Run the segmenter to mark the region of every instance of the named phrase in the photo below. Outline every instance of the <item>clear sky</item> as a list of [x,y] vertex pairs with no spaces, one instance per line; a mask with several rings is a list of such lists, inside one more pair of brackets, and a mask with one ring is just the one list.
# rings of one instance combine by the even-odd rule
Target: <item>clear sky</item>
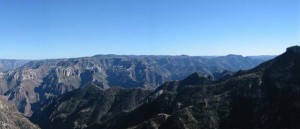
[[91,56],[97,54],[124,54],[147,55],[179,55],[183,54],[192,55],[225,55],[230,54],[253,55],[272,55],[284,52],[286,47],[300,44],[300,4],[299,0],[0,0],[0,58],[31,59],[56,58],[70,57]]

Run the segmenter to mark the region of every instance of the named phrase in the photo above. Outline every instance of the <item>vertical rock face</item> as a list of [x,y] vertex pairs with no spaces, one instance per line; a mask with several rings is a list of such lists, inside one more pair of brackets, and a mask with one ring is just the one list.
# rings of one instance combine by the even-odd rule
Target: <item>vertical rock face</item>
[[18,109],[21,112],[28,116],[32,114],[33,107],[30,105],[37,102],[44,101],[55,96],[77,89],[91,83],[95,84],[101,88],[104,89],[117,86],[127,88],[140,87],[153,89],[165,82],[165,81],[182,79],[192,73],[198,71],[205,74],[212,74],[216,72],[221,72],[225,70],[235,71],[241,69],[248,69],[254,67],[263,61],[245,57],[233,55],[218,57],[207,58],[201,57],[179,56],[129,56],[107,55],[98,55],[93,57],[65,59],[47,60],[32,61],[15,70],[0,74],[0,93],[8,97],[10,101],[14,102]]
[[1,97],[0,95],[0,128],[3,129],[38,129],[40,128],[36,125],[30,122],[28,119],[23,116],[15,109],[11,106],[9,106],[9,104],[2,95]]

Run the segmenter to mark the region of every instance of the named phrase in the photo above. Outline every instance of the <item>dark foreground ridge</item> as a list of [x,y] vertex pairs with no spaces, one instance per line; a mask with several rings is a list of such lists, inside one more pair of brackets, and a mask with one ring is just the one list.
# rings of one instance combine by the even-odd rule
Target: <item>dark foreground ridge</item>
[[294,46],[287,48],[287,53],[292,53],[297,55],[298,57],[300,54],[300,46]]

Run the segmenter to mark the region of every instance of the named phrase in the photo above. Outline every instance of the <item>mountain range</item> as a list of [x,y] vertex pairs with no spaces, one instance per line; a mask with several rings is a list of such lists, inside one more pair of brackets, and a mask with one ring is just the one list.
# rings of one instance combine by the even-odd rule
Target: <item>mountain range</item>
[[0,111],[0,122],[1,128],[8,129],[38,128],[47,129],[171,129],[217,129],[230,129],[234,128],[243,129],[254,128],[263,129],[299,128],[300,112],[300,80],[300,46],[287,47],[286,52],[276,57],[269,56],[251,57],[245,57],[237,55],[203,57],[179,56],[146,56],[124,55],[98,55],[91,57],[43,60],[34,60],[2,71],[0,75]]
[[247,129],[251,128],[264,129],[295,129],[300,127],[300,47],[296,46],[287,48],[286,52],[249,70],[241,70],[227,76],[223,76],[219,79],[214,79],[213,76],[206,76],[198,72],[194,73],[182,80],[167,81],[163,84],[154,90],[115,88],[103,89],[93,83],[86,86],[59,96],[47,101],[46,103],[41,104],[40,109],[33,113],[30,119],[41,127],[47,129],[77,129],[81,128],[98,129],[176,129],[214,129],[218,128],[223,129]]
[[17,69],[18,68],[29,62],[31,60],[24,60],[8,59],[0,59],[0,72],[4,72]]
[[111,87],[133,88],[138,87],[149,89],[154,89],[165,82],[173,80],[180,80],[192,73],[197,71],[207,75],[213,75],[216,80],[226,74],[240,70],[250,69],[256,66],[266,60],[249,57],[245,57],[238,55],[232,55],[212,57],[190,56],[183,55],[181,56],[147,56],[125,55],[97,55],[95,56],[89,57],[62,59],[34,60],[12,70],[0,73],[0,93],[8,98],[8,100],[14,104],[20,112],[27,116],[31,116],[34,111],[33,104],[42,103],[52,98],[85,86],[91,83],[102,89],[107,89]]

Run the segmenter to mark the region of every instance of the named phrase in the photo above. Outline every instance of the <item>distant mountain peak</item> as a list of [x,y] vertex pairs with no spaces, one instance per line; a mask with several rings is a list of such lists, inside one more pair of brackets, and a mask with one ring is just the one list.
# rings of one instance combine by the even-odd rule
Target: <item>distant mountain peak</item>
[[202,75],[200,72],[195,72],[193,73],[184,79],[185,80],[197,80],[202,78],[206,78],[203,76]]
[[242,55],[232,54],[229,54],[225,56],[229,57],[244,57]]
[[202,74],[198,72],[194,72],[194,73],[185,78],[181,83],[181,84],[185,86],[188,85],[199,85],[206,84],[210,83],[213,79],[214,78],[209,76],[207,77],[203,76]]

